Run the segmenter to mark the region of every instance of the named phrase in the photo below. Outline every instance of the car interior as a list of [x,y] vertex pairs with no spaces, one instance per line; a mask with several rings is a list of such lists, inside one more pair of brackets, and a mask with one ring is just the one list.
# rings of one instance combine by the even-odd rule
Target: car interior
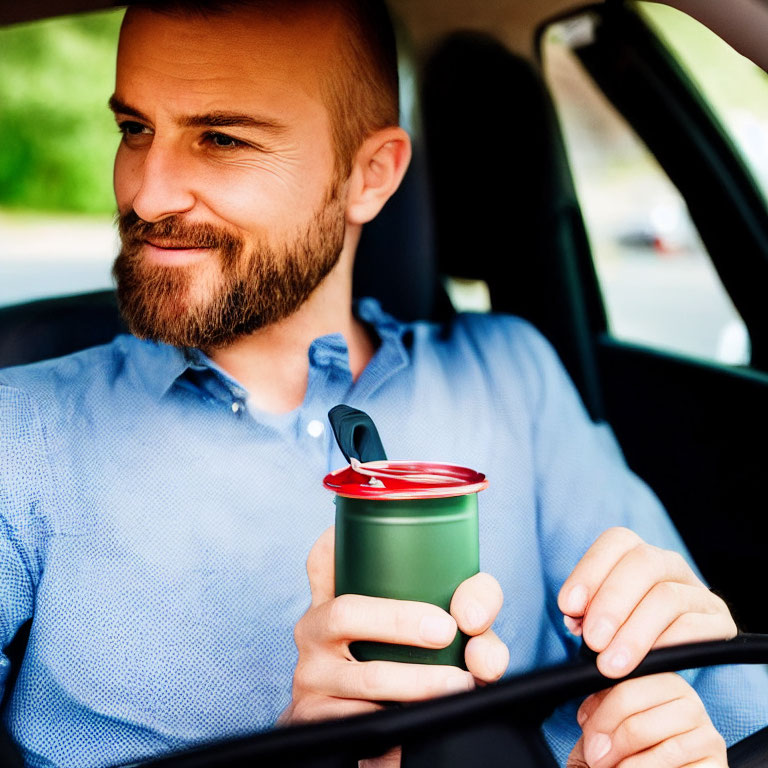
[[[768,323],[764,297],[768,282],[768,208],[750,173],[691,81],[630,2],[619,0],[587,5],[561,0],[537,3],[446,0],[393,0],[390,5],[420,72],[418,115],[413,121],[414,159],[401,189],[364,232],[356,264],[355,295],[378,297],[385,310],[401,318],[449,322],[454,310],[445,288],[444,276],[486,283],[493,311],[523,316],[552,342],[575,383],[592,418],[610,423],[630,465],[659,495],[712,588],[727,601],[743,633],[768,633],[762,588],[765,582],[764,545],[757,533],[768,499],[765,468],[768,457]],[[748,328],[752,354],[748,365],[727,366],[626,342],[612,335],[556,109],[542,71],[542,34],[551,21],[578,17],[589,31],[573,44],[573,52],[600,89],[638,133],[682,195],[721,280]],[[411,739],[403,765],[509,765],[509,754],[526,754],[515,765],[555,765],[538,735],[537,724],[556,703],[603,687],[586,661],[569,680],[541,677],[407,709],[385,711],[382,716],[291,729],[156,761],[151,765],[233,765],[258,760],[265,765],[344,765],[356,750],[375,751]],[[110,340],[124,330],[112,291],[46,299],[0,308],[0,367],[55,357]],[[729,17],[713,3],[679,2],[743,53],[765,67],[768,3],[743,0]],[[0,10],[2,24],[109,6],[104,0],[37,0]],[[768,729],[732,748],[731,765],[768,765]],[[649,655],[648,670],[679,669],[682,658],[671,649]],[[738,658],[746,663],[768,663],[768,647],[755,636]],[[736,660],[720,643],[701,663]],[[7,652],[16,665],[23,657],[25,639],[21,632]],[[474,754],[483,742],[489,751],[483,763],[462,762],[462,755]],[[521,727],[515,730],[506,723],[514,715]]]

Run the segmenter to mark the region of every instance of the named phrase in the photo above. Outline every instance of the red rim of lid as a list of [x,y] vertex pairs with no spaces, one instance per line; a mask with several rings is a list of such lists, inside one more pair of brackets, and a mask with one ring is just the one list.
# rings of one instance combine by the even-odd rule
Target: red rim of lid
[[343,467],[328,474],[323,481],[324,486],[338,495],[350,498],[389,500],[455,497],[479,492],[488,487],[488,481],[483,473],[461,466],[429,462],[407,461],[383,461],[374,463],[379,467],[387,468],[391,467],[415,475],[422,474],[439,475],[445,478],[445,482],[437,483],[432,482],[426,483],[399,478],[381,477],[384,487],[370,484],[371,477],[357,472],[350,466]]

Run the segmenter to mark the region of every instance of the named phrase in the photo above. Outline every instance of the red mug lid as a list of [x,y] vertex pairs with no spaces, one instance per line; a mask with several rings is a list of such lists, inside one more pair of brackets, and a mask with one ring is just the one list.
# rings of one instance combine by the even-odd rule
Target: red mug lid
[[429,462],[384,460],[363,463],[355,462],[355,466],[347,466],[330,473],[324,478],[323,485],[338,495],[351,498],[387,500],[454,497],[479,492],[489,486],[485,475],[468,468],[454,465]]

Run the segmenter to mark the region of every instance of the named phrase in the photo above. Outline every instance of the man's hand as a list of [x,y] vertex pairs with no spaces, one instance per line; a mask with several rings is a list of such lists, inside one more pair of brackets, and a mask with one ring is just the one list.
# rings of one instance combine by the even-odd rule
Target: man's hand
[[601,535],[584,555],[563,585],[558,597],[558,606],[565,616],[566,625],[573,634],[582,634],[588,647],[598,652],[597,665],[603,675],[614,678],[624,676],[634,669],[651,649],[680,643],[731,638],[737,634],[737,628],[724,601],[709,590],[697,577],[681,555],[646,544],[639,536],[626,528],[611,528]]
[[[509,659],[508,649],[490,629],[502,603],[501,589],[495,579],[486,574],[478,574],[460,585],[453,596],[449,614],[432,604],[350,595],[334,597],[334,531],[332,527],[319,538],[308,557],[307,566],[312,598],[311,606],[295,627],[295,637],[299,655],[293,682],[292,702],[279,721],[283,723],[340,717],[379,709],[382,701],[409,702],[471,689],[477,682],[495,681],[504,673]],[[443,648],[453,640],[457,626],[471,637],[467,645],[465,657],[469,672],[450,666],[375,661],[361,662],[354,659],[349,650],[350,641],[364,640],[403,644],[429,648]]]
[[611,768],[619,765],[623,768],[679,768],[683,766],[706,768],[727,767],[726,744],[711,722],[701,701],[695,691],[678,674],[666,673],[622,682],[610,689],[595,694],[585,699],[576,715],[584,733],[570,754],[567,764],[568,768]]

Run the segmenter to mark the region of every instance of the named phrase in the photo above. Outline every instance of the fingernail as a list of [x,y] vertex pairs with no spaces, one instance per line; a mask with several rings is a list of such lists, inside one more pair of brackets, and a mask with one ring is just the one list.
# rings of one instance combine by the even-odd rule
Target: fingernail
[[583,708],[579,708],[577,712],[577,722],[580,727],[584,725],[588,718],[586,712]]
[[584,756],[588,764],[592,766],[605,756],[611,750],[611,739],[607,734],[599,733],[595,733],[586,739],[584,749]]
[[630,661],[628,652],[623,647],[619,646],[619,647],[610,649],[604,652],[603,658],[603,662],[611,671],[619,673],[626,669]]
[[420,633],[421,637],[425,642],[443,647],[452,641],[456,632],[456,625],[454,620],[450,617],[446,615],[438,615],[436,616],[424,616],[420,623]]
[[468,603],[465,609],[465,618],[470,629],[475,629],[483,626],[487,623],[489,618],[488,613],[485,609],[479,602],[473,600]]
[[580,584],[573,587],[567,597],[565,607],[567,613],[572,616],[579,616],[583,614],[586,608],[588,596],[587,590],[585,586]]
[[599,651],[607,647],[616,632],[616,627],[609,619],[601,618],[595,624],[589,635],[590,646]]
[[452,675],[445,680],[445,689],[447,693],[454,693],[465,692],[473,689],[475,686],[474,680],[471,675],[467,674],[458,676]]
[[582,630],[583,620],[580,618],[574,618],[565,614],[563,617],[564,624],[567,630],[573,635],[578,637],[582,635]]
[[505,672],[509,662],[509,653],[506,646],[496,645],[488,649],[486,655],[486,663],[493,676],[498,676]]

